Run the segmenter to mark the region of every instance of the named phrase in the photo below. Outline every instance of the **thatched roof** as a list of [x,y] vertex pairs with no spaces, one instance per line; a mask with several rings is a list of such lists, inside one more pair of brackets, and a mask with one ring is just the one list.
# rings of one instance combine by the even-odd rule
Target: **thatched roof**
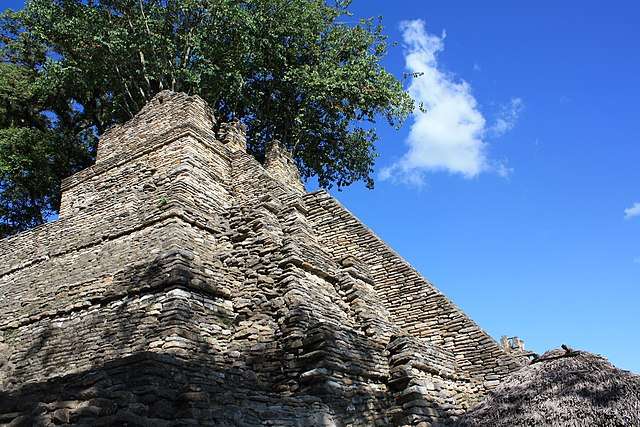
[[460,423],[464,426],[640,426],[640,376],[627,371],[618,369],[601,356],[579,351],[560,349],[550,351],[528,365],[511,374],[481,402],[467,413]]

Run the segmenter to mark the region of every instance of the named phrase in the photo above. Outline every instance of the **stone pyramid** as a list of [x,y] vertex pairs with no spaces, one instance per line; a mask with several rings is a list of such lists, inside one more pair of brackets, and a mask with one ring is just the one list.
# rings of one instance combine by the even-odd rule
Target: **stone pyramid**
[[522,363],[517,355],[503,348],[325,191],[306,193],[291,158],[274,143],[263,166],[247,153],[242,124],[217,124],[210,108],[199,97],[165,91],[156,96],[137,116],[123,126],[113,128],[101,138],[95,165],[65,180],[59,220],[0,241],[0,425],[257,426],[324,426],[449,425]]

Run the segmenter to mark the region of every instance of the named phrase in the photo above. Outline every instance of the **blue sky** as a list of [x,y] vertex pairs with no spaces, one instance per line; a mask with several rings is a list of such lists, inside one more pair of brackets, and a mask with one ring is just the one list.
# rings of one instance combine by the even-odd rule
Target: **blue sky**
[[374,192],[356,186],[335,195],[493,336],[519,335],[530,349],[539,352],[565,344],[605,355],[621,368],[640,372],[640,308],[640,214],[640,206],[633,208],[640,200],[640,49],[639,5],[629,1],[610,6],[594,1],[480,2],[410,1],[354,1],[357,15],[383,15],[389,37],[402,45],[392,49],[385,65],[399,77],[404,71],[427,71],[427,82],[414,84],[412,92],[430,103],[432,113],[410,119],[399,133],[381,126],[377,173],[390,178],[378,181]]
[[[640,48],[640,6],[630,1],[616,2],[615,7],[597,1],[478,2],[424,1],[354,1],[355,16],[383,16],[387,34],[400,45],[392,48],[384,64],[399,77],[407,70],[425,74],[407,87],[429,107],[427,113],[414,115],[399,132],[381,125],[375,190],[369,191],[358,185],[333,194],[494,337],[517,335],[524,339],[528,348],[538,352],[564,344],[605,355],[619,367],[640,372],[640,323],[638,319],[640,295],[640,204],[640,139]],[[20,7],[21,1],[9,0],[5,7]]]

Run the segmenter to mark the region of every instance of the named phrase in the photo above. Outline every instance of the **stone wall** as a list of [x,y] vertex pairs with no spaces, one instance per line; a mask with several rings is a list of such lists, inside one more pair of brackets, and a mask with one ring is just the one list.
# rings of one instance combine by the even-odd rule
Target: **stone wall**
[[304,187],[301,181],[298,169],[290,153],[277,141],[274,141],[268,145],[265,158],[265,168],[272,176],[292,190],[304,193]]
[[266,168],[245,152],[243,128],[238,122],[218,125],[202,99],[163,91],[130,122],[108,132],[100,141],[97,164],[64,181],[60,220],[0,241],[0,425],[66,424],[91,425],[420,425],[451,423],[494,382],[518,363],[326,193],[305,194],[295,165],[283,152],[271,151]]
[[336,259],[348,255],[356,257],[368,266],[376,292],[398,326],[414,336],[421,337],[454,353],[459,368],[471,376],[483,382],[488,389],[494,387],[503,376],[520,366],[519,362],[505,352],[496,342],[430,283],[324,190],[304,196],[310,211],[310,218],[325,250]]

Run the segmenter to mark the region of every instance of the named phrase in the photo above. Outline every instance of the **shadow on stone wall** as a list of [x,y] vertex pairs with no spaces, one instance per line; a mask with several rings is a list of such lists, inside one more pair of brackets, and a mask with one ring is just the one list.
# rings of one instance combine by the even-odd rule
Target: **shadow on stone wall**
[[[267,422],[277,425],[309,426],[318,425],[342,425],[336,412],[347,411],[349,403],[333,389],[323,388],[324,393],[314,387],[294,393],[275,393],[270,383],[258,381],[249,364],[234,364],[225,352],[230,334],[212,335],[212,327],[236,329],[232,314],[204,308],[203,300],[210,305],[223,301],[213,288],[207,290],[201,279],[201,271],[188,261],[188,254],[169,253],[159,257],[150,263],[133,266],[115,275],[112,287],[128,286],[129,294],[106,297],[98,304],[49,319],[40,320],[37,325],[23,325],[17,339],[31,335],[30,341],[25,342],[10,390],[0,393],[0,424],[15,426],[50,425],[82,425],[175,426],[179,425],[260,426]],[[232,358],[237,361],[248,360],[256,355],[246,352]],[[365,396],[361,390],[352,399],[371,400],[381,396]],[[356,348],[342,330],[343,346]],[[358,359],[368,359],[366,347],[360,347]],[[346,359],[341,369],[346,375],[352,368]],[[159,300],[162,305],[161,311],[153,307]],[[37,378],[52,378],[38,382],[29,382]],[[327,331],[327,336],[336,336],[335,331]]]
[[[278,345],[276,352],[263,364],[258,353],[249,346],[232,346],[242,351],[232,357],[229,353],[230,343],[240,325],[231,305],[234,297],[218,290],[226,285],[208,274],[190,250],[183,248],[163,252],[152,261],[131,266],[115,274],[97,300],[83,302],[76,308],[20,327],[14,344],[22,347],[10,392],[0,393],[0,422],[15,426],[48,425],[88,425],[169,426],[192,425],[241,426],[284,425],[297,426],[386,425],[405,423],[415,410],[405,413],[402,406],[388,390],[389,372],[385,343],[335,321],[327,321],[307,299],[287,305],[285,312],[277,314],[254,302],[253,312],[262,310],[262,315],[270,315],[279,326],[267,339]],[[283,379],[296,385],[281,393],[277,388]],[[443,413],[437,402],[429,402],[437,415]],[[294,331],[291,342],[282,339]],[[286,323],[276,322],[282,317]]]
[[330,410],[317,398],[306,396],[301,398],[285,397],[261,389],[255,384],[249,383],[240,373],[232,369],[212,371],[210,365],[203,360],[187,361],[172,355],[144,352],[115,361],[108,362],[104,366],[81,373],[34,384],[29,384],[12,393],[0,393],[0,423],[9,423],[13,426],[25,426],[59,424],[106,426],[111,425],[146,426],[208,425],[227,426],[241,426],[264,425],[264,420],[287,420],[291,426],[326,425],[323,420],[330,421]]

